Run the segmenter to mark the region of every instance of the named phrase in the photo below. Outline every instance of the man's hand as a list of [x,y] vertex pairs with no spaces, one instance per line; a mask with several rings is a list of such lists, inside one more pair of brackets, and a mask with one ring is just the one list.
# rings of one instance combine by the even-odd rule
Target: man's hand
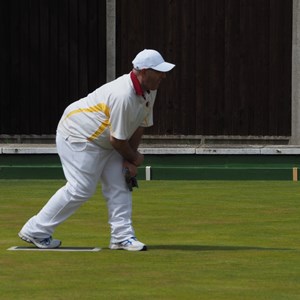
[[137,171],[137,167],[129,162],[128,161],[124,161],[123,168],[123,172],[126,183],[129,190],[130,191],[134,190],[133,189],[133,187],[138,187],[138,183],[136,177]]
[[142,164],[144,160],[144,155],[142,154],[138,151],[136,151],[137,157],[133,162],[133,163],[135,166],[139,166],[142,165]]
[[131,177],[135,177],[137,174],[137,166],[133,164],[128,161],[125,160],[123,163],[123,169],[126,169],[126,167],[129,171]]
[[140,166],[143,163],[144,159],[144,155],[140,153],[137,149],[133,148],[127,140],[121,140],[117,139],[112,136],[110,136],[110,141],[115,150],[119,152],[124,159],[130,162],[136,166]]

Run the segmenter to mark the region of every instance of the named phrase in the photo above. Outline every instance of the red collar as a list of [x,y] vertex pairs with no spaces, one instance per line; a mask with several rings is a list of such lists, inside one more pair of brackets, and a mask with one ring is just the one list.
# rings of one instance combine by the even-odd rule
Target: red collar
[[132,81],[136,94],[140,96],[144,96],[144,93],[141,86],[139,81],[138,80],[136,75],[132,72],[131,71],[130,76]]

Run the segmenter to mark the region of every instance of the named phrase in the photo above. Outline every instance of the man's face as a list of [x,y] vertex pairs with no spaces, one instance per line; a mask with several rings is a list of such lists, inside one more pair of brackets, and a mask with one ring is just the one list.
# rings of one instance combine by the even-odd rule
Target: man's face
[[162,80],[166,78],[166,73],[157,71],[152,69],[145,69],[143,73],[143,79],[142,86],[143,86],[145,90],[157,90]]

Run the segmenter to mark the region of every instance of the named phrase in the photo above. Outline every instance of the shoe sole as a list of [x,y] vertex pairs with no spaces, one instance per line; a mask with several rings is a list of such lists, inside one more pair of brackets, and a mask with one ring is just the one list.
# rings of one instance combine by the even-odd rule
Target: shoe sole
[[29,238],[20,232],[19,231],[18,235],[22,240],[28,243],[33,243],[34,244]]
[[61,245],[61,241],[56,247],[42,247],[34,241],[34,239],[30,237],[23,233],[19,232],[18,235],[22,240],[28,243],[34,244],[37,248],[42,249],[52,249],[57,248]]
[[123,247],[115,245],[113,247],[112,244],[109,248],[112,250],[120,250],[135,251],[147,251],[147,246],[145,245],[141,248],[135,248]]

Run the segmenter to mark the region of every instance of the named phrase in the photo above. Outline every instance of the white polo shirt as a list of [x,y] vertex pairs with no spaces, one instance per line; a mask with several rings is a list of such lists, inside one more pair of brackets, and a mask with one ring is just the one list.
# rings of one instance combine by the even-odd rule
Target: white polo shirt
[[138,127],[148,127],[153,125],[153,107],[157,91],[150,91],[142,95],[138,95],[134,87],[130,74],[126,74],[113,81],[106,84],[97,89],[86,97],[79,100],[69,105],[66,109],[58,125],[57,132],[72,142],[76,142],[91,141],[106,149],[111,149],[113,148],[109,140],[111,135],[116,138],[122,140],[129,140]]

